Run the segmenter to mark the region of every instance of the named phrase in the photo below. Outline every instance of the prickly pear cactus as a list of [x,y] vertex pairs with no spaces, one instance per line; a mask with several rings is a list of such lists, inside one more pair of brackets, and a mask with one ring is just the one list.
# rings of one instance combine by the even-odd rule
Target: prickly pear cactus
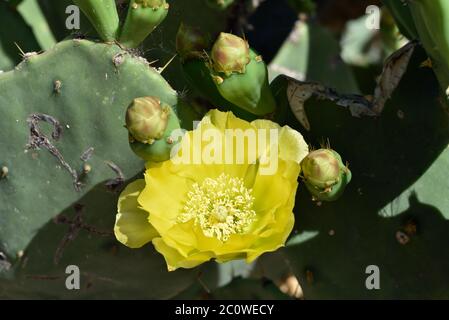
[[[63,299],[384,299],[449,299],[449,257],[448,250],[449,210],[447,168],[449,164],[449,120],[447,51],[449,42],[446,20],[449,10],[445,0],[384,1],[379,30],[366,27],[363,5],[343,9],[342,1],[150,0],[36,0],[0,1],[0,133],[0,298]],[[254,153],[259,158],[243,171],[241,166],[173,164],[175,146],[189,144],[188,138],[203,128],[216,128],[220,136],[229,129],[267,129],[280,131],[278,150],[259,141]],[[277,153],[283,174],[264,176],[256,175],[266,154]],[[267,13],[288,12],[292,18],[291,30],[279,31]],[[67,276],[79,269],[79,287],[69,290]],[[80,29],[67,30],[68,15],[80,23]],[[276,44],[265,40],[276,38]]]
[[[113,209],[117,193],[128,180],[139,174],[143,164],[132,152],[128,145],[128,138],[124,127],[126,106],[133,98],[151,95],[158,96],[171,106],[176,106],[177,94],[158,73],[144,60],[134,57],[116,46],[75,39],[63,42],[44,54],[28,56],[15,70],[1,75],[0,80],[2,91],[0,102],[3,110],[14,110],[4,115],[2,122],[2,131],[15,138],[2,142],[1,166],[9,171],[0,181],[2,209],[0,238],[2,258],[1,275],[17,280],[13,287],[23,279],[25,288],[38,288],[45,279],[38,280],[41,275],[61,277],[70,261],[80,263],[80,258],[85,259],[86,268],[101,278],[100,264],[93,262],[89,257],[89,250],[70,248],[70,241],[79,232],[79,239],[75,243],[83,248],[83,241],[103,252],[107,256],[120,262],[110,229],[114,222]],[[147,267],[160,269],[161,261],[148,257]],[[47,297],[56,297],[65,290],[49,291]],[[103,284],[115,286],[114,280],[100,280]],[[88,294],[105,288],[100,286],[83,294]],[[178,278],[180,288],[187,284]],[[168,289],[167,295],[176,293]],[[38,289],[28,294],[38,294]],[[107,263],[101,257],[98,262]],[[90,270],[89,263],[96,267]]]

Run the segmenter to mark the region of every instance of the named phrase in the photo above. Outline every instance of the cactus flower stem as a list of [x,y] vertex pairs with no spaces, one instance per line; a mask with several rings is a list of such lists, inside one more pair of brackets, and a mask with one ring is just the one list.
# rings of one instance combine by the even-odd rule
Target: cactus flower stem
[[127,17],[120,36],[119,42],[125,47],[134,48],[138,47],[145,39],[167,16],[169,8],[169,4],[164,0],[131,0],[128,11]]
[[88,18],[95,28],[102,39],[107,42],[111,42],[117,39],[120,24],[117,10],[116,5],[114,0],[74,0],[74,2],[83,12]]

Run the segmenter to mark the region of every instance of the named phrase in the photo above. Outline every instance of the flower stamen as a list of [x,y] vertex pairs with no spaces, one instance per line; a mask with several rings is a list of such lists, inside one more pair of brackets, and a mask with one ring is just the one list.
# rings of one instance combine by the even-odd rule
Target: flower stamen
[[214,179],[210,178],[205,179],[201,184],[195,183],[192,187],[192,191],[188,192],[187,196],[187,200],[182,213],[178,218],[178,223],[184,223],[194,219],[194,224],[200,226],[205,236],[210,237],[214,237],[224,242],[227,241],[232,234],[240,234],[245,233],[255,218],[256,214],[253,208],[255,198],[252,195],[252,190],[245,187],[243,179],[232,177],[226,174],[221,174],[218,178]]

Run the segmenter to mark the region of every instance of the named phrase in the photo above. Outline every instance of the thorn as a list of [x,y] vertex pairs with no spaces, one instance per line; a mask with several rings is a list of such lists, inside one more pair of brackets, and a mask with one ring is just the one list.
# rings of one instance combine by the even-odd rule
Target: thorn
[[14,43],[15,45],[19,50],[21,54],[22,58],[26,57],[25,56],[25,53],[21,48],[15,41]]
[[176,58],[177,54],[175,54],[162,68],[158,68],[158,73],[162,74],[168,66],[172,63],[175,58]]
[[202,276],[202,272],[199,272],[197,278],[197,280],[202,287],[208,295],[209,293],[210,295],[211,291],[205,283],[201,278]]
[[25,60],[33,56],[38,55],[38,53],[36,52],[31,52],[25,53],[15,41],[14,43],[19,50],[20,52],[21,57]]

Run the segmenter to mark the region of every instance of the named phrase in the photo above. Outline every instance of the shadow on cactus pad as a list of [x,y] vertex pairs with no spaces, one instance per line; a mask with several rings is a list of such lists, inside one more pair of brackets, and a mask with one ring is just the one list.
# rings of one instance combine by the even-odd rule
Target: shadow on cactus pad
[[[449,252],[446,247],[449,242],[449,213],[447,169],[449,162],[449,109],[444,97],[438,89],[438,83],[431,69],[419,67],[427,57],[421,48],[417,48],[409,64],[407,71],[381,116],[377,118],[355,118],[345,109],[331,102],[312,98],[306,101],[305,108],[312,130],[306,131],[295,119],[293,113],[286,117],[288,123],[302,132],[310,143],[317,146],[330,140],[331,147],[339,151],[353,173],[353,180],[339,201],[332,203],[318,203],[310,201],[310,194],[303,187],[298,194],[296,204],[296,231],[283,251],[286,260],[303,286],[305,298],[313,299],[414,298],[449,298]],[[365,282],[369,275],[366,271],[369,265],[378,266],[380,271],[380,290],[368,290]],[[283,93],[277,96],[280,102],[285,98]]]

